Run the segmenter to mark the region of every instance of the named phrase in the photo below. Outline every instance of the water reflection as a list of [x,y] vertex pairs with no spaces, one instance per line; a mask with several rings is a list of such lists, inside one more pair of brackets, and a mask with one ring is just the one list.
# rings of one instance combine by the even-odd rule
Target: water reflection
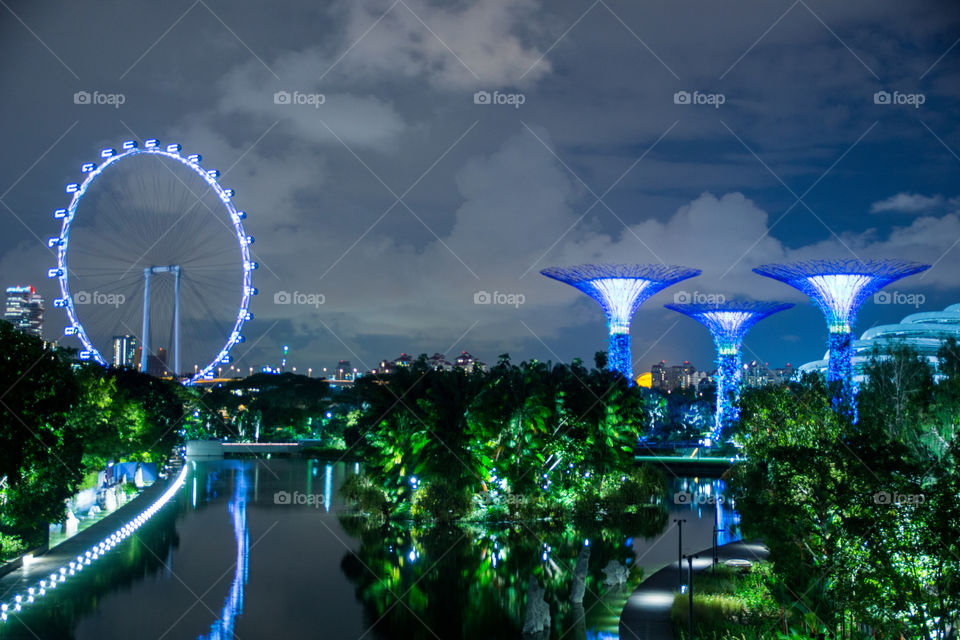
[[209,634],[199,636],[200,640],[217,640],[234,637],[234,620],[243,613],[243,594],[248,575],[249,555],[249,534],[247,530],[246,508],[248,487],[247,476],[247,465],[241,465],[236,471],[233,484],[233,496],[227,507],[232,518],[236,548],[235,573],[220,618],[212,626]]
[[[726,486],[720,479],[676,478],[664,503],[647,507],[633,519],[615,524],[593,522],[428,528],[405,523],[381,524],[351,516],[338,490],[348,475],[363,471],[356,464],[303,460],[231,460],[196,464],[181,494],[134,537],[119,545],[92,570],[59,587],[56,595],[32,607],[23,622],[0,628],[0,638],[67,638],[162,637],[166,640],[284,637],[315,637],[321,627],[326,637],[407,638],[521,638],[527,615],[531,575],[550,614],[548,629],[540,637],[613,640],[618,638],[619,615],[639,573],[648,574],[677,561],[677,537],[672,517],[686,518],[683,530],[684,553],[698,552],[711,547],[714,523],[720,523],[720,544],[736,538],[737,515],[725,497]],[[577,586],[577,561],[589,549],[580,602],[569,598]],[[313,503],[279,502],[277,494],[314,494]],[[669,498],[677,491],[689,492],[694,499],[679,504]],[[0,590],[9,584],[9,575],[0,581]]]
[[[379,638],[487,637],[521,638],[527,617],[529,580],[532,575],[550,609],[550,623],[546,633],[528,634],[527,638],[567,637],[575,639],[616,638],[620,611],[641,570],[635,569],[634,539],[647,539],[661,534],[667,522],[666,506],[652,506],[633,521],[614,528],[589,523],[564,527],[521,524],[483,527],[429,528],[397,524],[375,524],[350,516],[339,517],[344,530],[361,541],[357,552],[344,554],[341,566],[345,575],[355,584],[357,597],[364,603],[368,620]],[[582,602],[570,602],[577,560],[585,546],[588,550]]]

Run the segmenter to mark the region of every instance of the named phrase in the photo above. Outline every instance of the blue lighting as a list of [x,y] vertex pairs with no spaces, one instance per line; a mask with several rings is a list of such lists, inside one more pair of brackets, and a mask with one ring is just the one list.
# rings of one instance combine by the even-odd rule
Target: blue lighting
[[643,302],[656,293],[682,280],[699,275],[701,270],[666,265],[619,264],[585,264],[567,268],[552,267],[542,270],[542,274],[575,287],[592,298],[600,304],[607,318],[609,335],[608,368],[612,371],[618,371],[632,383],[633,379],[630,339],[630,325],[634,315]]
[[792,307],[792,303],[740,301],[730,301],[725,303],[691,304],[666,304],[666,308],[685,314],[707,327],[713,339],[717,353],[717,384],[715,417],[714,426],[707,441],[721,442],[728,434],[739,418],[739,400],[742,363],[740,348],[745,335],[757,322],[770,315]]
[[166,145],[166,151],[169,153],[176,153],[178,154],[181,150],[181,145],[176,143]]
[[159,147],[159,139],[147,139],[144,143],[144,148],[149,149],[154,149]]
[[122,150],[129,150],[138,148],[138,143],[134,140],[130,140],[122,142]]
[[104,159],[108,159],[114,156],[117,152],[112,148],[103,148],[100,153],[100,157]]
[[66,186],[65,191],[70,194],[76,193],[79,189],[79,184],[75,183],[71,183]]
[[56,209],[54,212],[54,218],[57,219],[62,219],[66,217],[67,215],[67,211],[68,210],[60,208],[62,209]]
[[85,163],[81,165],[81,172],[84,173],[88,173],[95,170],[97,166],[93,163]]
[[898,260],[842,260],[838,261],[816,260],[790,264],[768,264],[753,269],[756,273],[781,281],[799,290],[817,303],[826,319],[830,336],[828,341],[829,351],[828,382],[839,384],[833,400],[835,408],[856,421],[856,401],[857,387],[853,378],[852,351],[853,336],[852,331],[860,307],[865,300],[885,286],[904,277],[925,271],[930,265]]

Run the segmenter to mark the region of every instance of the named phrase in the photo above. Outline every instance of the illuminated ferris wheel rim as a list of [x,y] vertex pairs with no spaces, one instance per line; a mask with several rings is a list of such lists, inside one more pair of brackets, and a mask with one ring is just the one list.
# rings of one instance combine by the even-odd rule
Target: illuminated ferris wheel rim
[[241,331],[243,324],[252,318],[249,309],[250,297],[258,293],[252,285],[252,272],[258,265],[250,259],[249,245],[253,242],[253,237],[246,234],[242,221],[246,216],[245,212],[236,210],[232,202],[233,190],[224,188],[218,183],[219,171],[205,170],[200,163],[200,154],[182,155],[180,144],[161,145],[157,139],[146,139],[142,148],[133,140],[125,141],[119,153],[112,148],[101,149],[102,164],[84,163],[80,172],[88,174],[82,183],[69,183],[65,192],[73,196],[67,208],[54,210],[54,218],[63,220],[60,234],[47,239],[48,248],[57,247],[57,267],[48,270],[48,278],[58,278],[61,296],[53,301],[54,307],[65,308],[70,325],[64,328],[64,335],[76,335],[85,348],[78,354],[81,360],[93,360],[106,367],[108,363],[90,339],[78,317],[69,287],[67,256],[70,229],[77,207],[91,184],[110,165],[138,155],[153,155],[167,158],[178,162],[198,175],[216,194],[227,212],[236,235],[242,259],[243,291],[238,312],[232,329],[225,343],[213,360],[183,382],[189,385],[199,380],[212,377],[217,365],[231,362],[229,353],[232,347],[244,340]]

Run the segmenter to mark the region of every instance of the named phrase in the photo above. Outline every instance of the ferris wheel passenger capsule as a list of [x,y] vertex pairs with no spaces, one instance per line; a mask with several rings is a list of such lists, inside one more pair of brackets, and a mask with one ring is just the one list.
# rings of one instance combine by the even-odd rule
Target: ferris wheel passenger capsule
[[244,219],[247,217],[247,213],[244,211],[237,211],[236,214],[238,219]]
[[56,209],[54,212],[54,218],[57,219],[61,219],[66,217],[67,215],[67,210],[62,208],[60,209]]
[[53,278],[57,278],[63,276],[63,271],[58,268],[52,268],[47,270],[47,277],[52,279]]
[[219,178],[220,174],[219,170],[213,169],[211,169],[206,172],[209,177],[214,178],[214,179]]
[[234,197],[235,193],[235,190],[231,188],[223,189],[223,193],[226,198],[230,198]]
[[188,156],[187,155],[187,159],[190,163],[194,164],[198,164],[202,161],[202,156],[198,154],[193,154]]
[[93,163],[84,163],[81,167],[81,172],[84,173],[88,173],[93,171],[96,169],[96,165]]
[[144,148],[151,149],[159,147],[159,139],[147,139],[144,143]]
[[64,335],[67,336],[75,335],[76,333],[76,328],[72,325],[64,327]]
[[179,153],[181,150],[181,145],[177,143],[175,143],[167,145],[166,150],[167,152],[172,153]]
[[87,350],[83,350],[78,352],[78,358],[85,361],[90,359],[91,357],[91,352]]
[[255,241],[254,237],[248,235],[246,238],[246,244],[249,245],[253,244]]
[[138,143],[134,140],[123,141],[122,146],[122,150],[130,150],[138,148]]
[[53,300],[53,304],[55,308],[63,308],[67,306],[67,301],[63,298],[56,298]]
[[79,184],[75,183],[71,183],[66,186],[65,192],[66,190],[66,193],[76,193],[79,189]]
[[48,238],[47,242],[47,246],[50,248],[61,245],[63,240],[58,236]]
[[117,152],[112,148],[105,148],[101,150],[100,157],[106,159],[113,157]]

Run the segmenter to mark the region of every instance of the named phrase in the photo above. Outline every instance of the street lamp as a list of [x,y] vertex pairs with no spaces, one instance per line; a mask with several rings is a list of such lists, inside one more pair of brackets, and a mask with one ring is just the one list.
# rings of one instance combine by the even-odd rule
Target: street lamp
[[688,592],[689,596],[688,623],[688,640],[693,640],[693,594],[692,571],[692,560],[698,558],[697,554],[684,556],[688,562]]
[[312,377],[312,368],[308,368],[308,377]]
[[686,519],[674,519],[674,523],[677,524],[678,532],[678,591],[680,591],[682,587],[682,560],[683,556],[682,549],[682,524],[686,522]]

